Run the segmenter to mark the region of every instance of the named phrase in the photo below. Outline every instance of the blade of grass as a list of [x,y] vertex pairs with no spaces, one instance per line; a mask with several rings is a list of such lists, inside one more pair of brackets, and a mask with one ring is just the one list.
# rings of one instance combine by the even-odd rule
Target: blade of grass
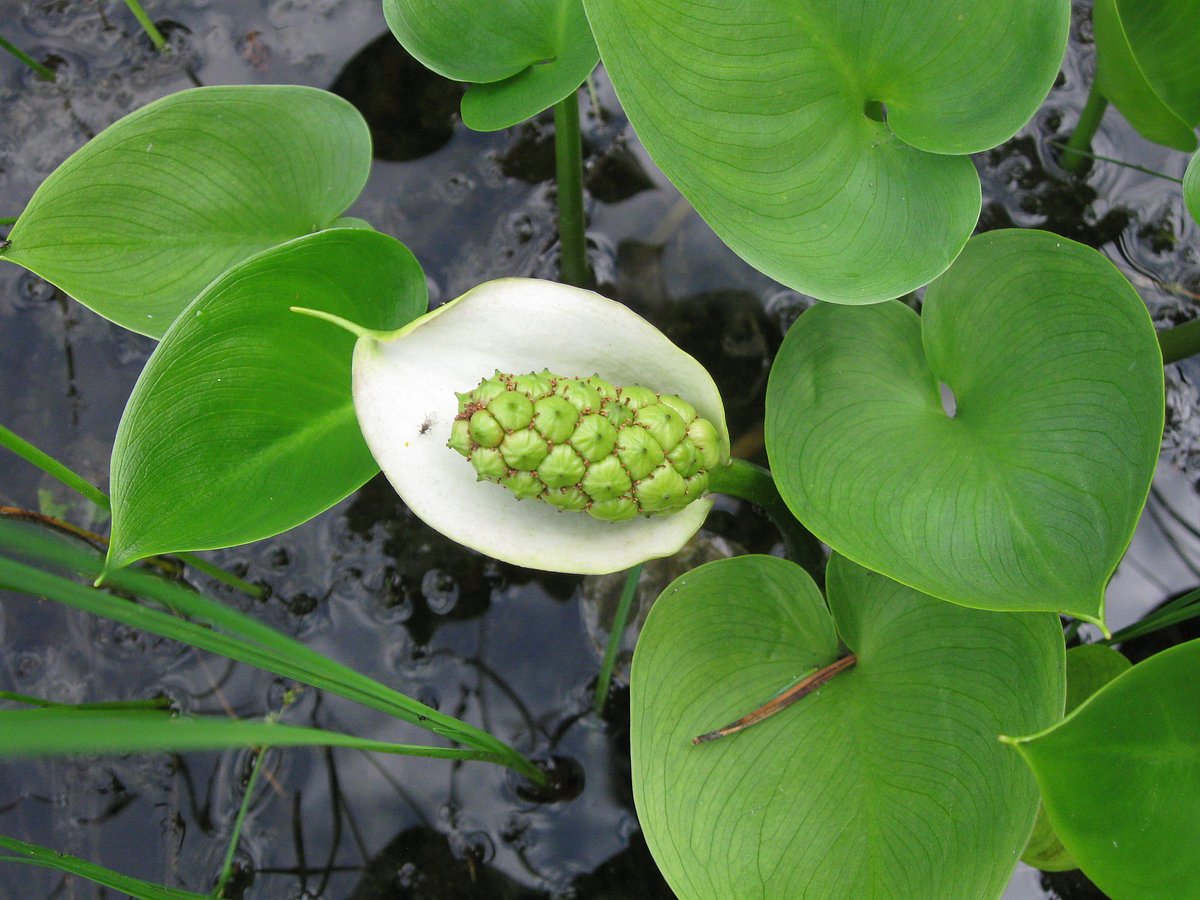
[[1160,629],[1200,616],[1200,588],[1182,596],[1152,613],[1141,620],[1119,630],[1110,637],[1100,642],[1110,645],[1133,639]]
[[259,720],[245,720],[211,716],[178,716],[156,711],[68,710],[55,708],[0,711],[0,756],[15,757],[70,756],[221,750],[254,747],[336,746],[405,756],[496,762],[495,754],[490,751],[417,745],[362,738],[345,733]]
[[[0,424],[0,444],[86,498],[106,512],[111,512],[110,498],[104,492],[51,456]],[[264,593],[262,589],[214,565],[191,553],[182,552],[174,554],[178,559],[198,570],[256,599],[261,599]]]
[[253,765],[231,833],[217,883],[212,893],[214,898],[221,898],[232,875],[234,859],[241,834],[265,759],[265,749],[258,748]]
[[639,563],[628,571],[623,589],[612,624],[593,699],[593,708],[598,715],[602,714],[607,698],[613,672],[628,619],[629,613],[644,564]]
[[0,847],[18,855],[10,856],[0,856],[0,861],[39,866],[82,877],[102,886],[110,888],[141,900],[211,900],[207,895],[167,887],[124,875],[83,859],[38,845],[0,835]]
[[136,700],[96,702],[92,703],[67,704],[26,695],[0,690],[0,699],[42,708],[50,708],[76,710],[169,710],[170,701],[165,697],[160,697]]
[[110,574],[108,586],[151,599],[175,613],[199,618],[215,628],[185,620],[15,561],[11,556],[24,556],[93,578],[103,567],[101,558],[89,551],[16,522],[0,520],[0,552],[11,558],[0,557],[0,584],[21,592],[49,598],[88,612],[234,659],[338,695],[422,727],[458,743],[492,753],[496,761],[541,784],[546,776],[516,751],[487,732],[439,712],[322,655],[246,615],[177,584],[131,569]]
[[125,4],[148,36],[158,52],[168,52],[169,48],[166,40],[151,18],[146,13],[138,0],[124,0]]
[[7,428],[0,424],[0,444],[85,497],[106,511],[111,511],[111,506],[108,496],[89,482],[49,455]]
[[55,72],[48,67],[38,62],[31,56],[0,36],[0,47],[8,52],[36,73],[45,81],[54,81],[56,77]]

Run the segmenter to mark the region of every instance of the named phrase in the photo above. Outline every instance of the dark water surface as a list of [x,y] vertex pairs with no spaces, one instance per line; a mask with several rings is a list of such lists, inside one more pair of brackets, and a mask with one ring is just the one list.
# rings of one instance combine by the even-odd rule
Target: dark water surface
[[[380,478],[329,512],[277,539],[212,555],[271,587],[272,598],[259,604],[198,580],[204,588],[375,678],[488,729],[541,759],[557,759],[574,773],[572,799],[540,804],[522,796],[499,767],[303,749],[272,753],[239,848],[239,883],[248,898],[669,897],[637,829],[628,775],[628,694],[618,685],[603,719],[588,712],[612,583],[531,572],[490,561],[449,542],[414,518]],[[492,135],[470,132],[456,118],[460,88],[424,71],[386,33],[377,0],[151,0],[144,5],[169,34],[176,53],[159,58],[120,3],[91,0],[0,0],[0,34],[59,69],[56,84],[42,83],[7,55],[0,55],[0,217],[17,215],[42,179],[92,134],[146,102],[194,83],[300,83],[333,89],[351,99],[371,121],[378,155],[369,184],[352,212],[406,243],[425,267],[435,304],[495,276],[555,276],[552,125],[549,118]],[[600,71],[593,101],[583,100],[592,259],[604,291],[626,301],[714,371],[744,456],[756,453],[767,371],[785,329],[811,301],[752,270],[722,245],[644,155]],[[247,752],[0,764],[0,832],[64,850],[140,877],[204,892],[212,886],[247,776]],[[1051,229],[1104,251],[1133,281],[1160,325],[1191,319],[1200,289],[1200,228],[1186,216],[1178,185],[1109,163],[1097,163],[1083,183],[1063,176],[1048,142],[1062,137],[1082,107],[1093,64],[1085,7],[1059,84],[1035,120],[1013,141],[977,158],[986,194],[981,229],[1016,225]],[[0,421],[102,486],[122,405],[154,343],[111,325],[16,266],[0,264]],[[43,602],[6,594],[0,609],[0,689],[67,701],[139,698],[165,691],[185,711],[258,715],[280,708],[288,686],[271,676]],[[1168,431],[1149,509],[1109,590],[1110,624],[1115,630],[1200,580],[1200,429],[1199,366],[1168,367]],[[88,504],[6,452],[0,452],[0,504],[45,510],[103,531],[105,524]],[[389,740],[420,742],[423,731],[309,690],[289,710],[287,719]],[[750,509],[725,501],[715,511],[697,554],[774,549],[774,533]],[[1111,110],[1094,149],[1179,178],[1187,157],[1144,142]],[[0,898],[113,896],[50,872],[0,863]],[[1047,878],[1021,867],[1006,898],[1099,896],[1074,874]]]

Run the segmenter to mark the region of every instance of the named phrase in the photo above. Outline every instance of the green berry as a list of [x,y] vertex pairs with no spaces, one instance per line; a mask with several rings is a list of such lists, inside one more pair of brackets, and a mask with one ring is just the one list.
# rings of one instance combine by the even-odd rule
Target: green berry
[[534,405],[533,427],[547,440],[557,444],[565,442],[571,437],[579,420],[579,413],[571,403],[558,396],[548,396],[537,401]]
[[685,423],[689,423],[697,417],[697,411],[691,404],[674,395],[664,394],[659,396],[659,402],[670,407],[678,413],[681,418]]
[[542,495],[541,499],[558,509],[570,511],[582,511],[593,501],[579,488],[573,487],[567,488],[550,488]]
[[537,475],[548,488],[562,488],[578,485],[584,477],[586,469],[583,461],[575,450],[568,444],[561,444],[553,448],[537,468]]
[[525,375],[516,376],[513,382],[515,390],[524,394],[534,403],[546,396],[550,395],[553,389],[552,376],[544,369],[542,373],[532,373]]
[[504,430],[490,413],[485,410],[479,410],[472,414],[469,420],[469,434],[472,441],[481,446],[490,448],[498,446],[504,435]]
[[599,462],[591,464],[581,482],[582,489],[594,500],[606,500],[614,498],[627,492],[632,486],[632,480],[618,458],[610,455]]
[[674,448],[686,435],[686,422],[670,407],[660,402],[639,408],[635,413],[634,421],[649,431],[661,448]]
[[604,521],[615,522],[622,521],[634,518],[638,513],[638,507],[636,501],[627,496],[618,498],[594,502],[587,510],[588,514],[594,518]]
[[589,462],[597,462],[612,453],[618,437],[617,428],[605,417],[599,414],[582,416],[570,440],[571,445]]
[[619,396],[619,392],[617,388],[609,382],[601,378],[597,374],[581,380],[583,383],[595,389],[600,395],[603,401],[607,401],[616,400]]
[[707,419],[697,418],[688,425],[687,435],[694,443],[700,455],[702,468],[706,470],[713,468],[720,462],[721,454],[720,439],[714,426]]
[[472,453],[470,460],[477,473],[478,480],[485,480],[497,482],[508,472],[508,467],[499,451],[493,448],[479,447]]
[[688,503],[702,496],[708,488],[709,477],[707,472],[702,471],[684,480],[685,484],[684,503]]
[[472,444],[468,420],[456,418],[451,427],[451,435],[447,446],[464,456],[469,458],[471,456]]
[[663,461],[665,455],[661,447],[646,429],[636,426],[628,426],[619,432],[616,448],[616,454],[632,478],[636,481],[646,476]]
[[654,469],[648,476],[641,479],[635,488],[634,494],[643,512],[662,512],[678,506],[684,500],[685,482],[669,463],[665,463]]
[[570,379],[563,382],[559,388],[560,395],[575,407],[581,413],[591,413],[598,412],[601,408],[603,397],[595,388],[577,379]]
[[504,430],[510,432],[528,427],[533,417],[533,405],[529,398],[523,394],[516,391],[506,391],[492,399],[488,404],[487,409]]
[[480,385],[466,395],[459,395],[460,403],[460,413],[465,407],[463,400],[464,396],[467,403],[472,403],[481,406],[486,406],[493,398],[508,390],[505,381],[498,377],[483,380]]
[[642,407],[657,403],[659,399],[658,395],[652,390],[638,385],[623,387],[620,391],[620,400],[631,409],[636,411]]
[[685,437],[666,455],[668,459],[679,474],[685,478],[689,478],[700,469],[700,455],[690,438]]
[[498,449],[508,466],[514,469],[527,472],[536,469],[549,454],[549,445],[536,431],[526,429],[506,434]]
[[538,498],[547,490],[534,473],[521,471],[511,473],[500,479],[500,484],[512,491],[519,500]]

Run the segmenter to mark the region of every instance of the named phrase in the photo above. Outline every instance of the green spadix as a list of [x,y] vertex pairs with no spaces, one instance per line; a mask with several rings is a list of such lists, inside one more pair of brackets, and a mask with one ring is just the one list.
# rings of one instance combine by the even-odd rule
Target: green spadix
[[584,378],[566,377],[545,371],[521,376],[497,372],[471,391],[457,395],[459,403],[448,446],[470,460],[480,481],[493,481],[510,489],[518,499],[539,499],[563,511],[580,511],[602,521],[620,522],[642,515],[675,514],[704,494],[708,486],[708,471],[720,462],[720,438],[714,425],[697,414],[694,406],[677,396],[657,393],[643,386],[618,387],[596,375]]

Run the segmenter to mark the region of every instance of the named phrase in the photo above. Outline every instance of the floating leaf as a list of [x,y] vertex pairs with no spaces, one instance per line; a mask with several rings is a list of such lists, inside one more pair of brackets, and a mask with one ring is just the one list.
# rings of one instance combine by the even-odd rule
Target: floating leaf
[[367,179],[371,156],[369,131],[363,118],[349,103],[327,92],[300,86],[221,86],[187,90],[150,103],[107,128],[68,159],[40,186],[10,233],[11,246],[0,256],[40,275],[104,317],[137,332],[158,338],[202,289],[232,265],[260,251],[327,226],[355,199]]
[[1030,736],[1009,739],[1036,774],[1046,812],[1061,840],[1085,872],[1105,893],[1118,898],[1200,897],[1200,858],[1195,851],[1200,839],[1200,691],[1200,641],[1191,641],[1155,655],[1113,680],[1059,724]]
[[598,54],[580,0],[489,0],[484,5],[474,0],[384,0],[384,13],[392,33],[408,52],[432,70],[450,79],[473,83],[462,99],[462,120],[471,128],[487,132],[508,127],[533,116],[575,92],[597,64]]
[[[1067,688],[1065,712],[1069,714],[1099,689],[1131,667],[1129,660],[1119,652],[1106,645],[1091,644],[1074,647],[1068,650],[1066,656]],[[1030,841],[1022,855],[1023,862],[1045,871],[1064,871],[1078,868],[1078,864],[1061,843],[1042,807],[1040,806]]]
[[289,310],[297,303],[386,328],[399,327],[426,310],[426,282],[412,254],[391,237],[362,229],[332,229],[268,250],[230,270],[202,293],[165,335],[135,386],[118,429],[112,461],[113,524],[109,560],[116,568],[151,554],[232,546],[277,534],[315,516],[360,486],[378,470],[358,430],[351,395],[352,337]]
[[823,300],[864,304],[898,296],[930,281],[951,263],[970,235],[980,211],[980,182],[967,155],[1006,141],[1035,112],[1056,78],[1066,43],[1069,14],[1068,0],[928,0],[900,5],[849,0],[752,0],[736,3],[698,3],[687,0],[583,0],[606,68],[642,143],[657,163],[729,247],[769,276]]
[[[988,232],[973,239],[953,267],[928,289],[921,317],[899,302],[858,309],[821,304],[805,312],[790,330],[774,364],[767,391],[767,449],[781,494],[796,516],[825,543],[860,563],[935,596],[967,606],[1005,610],[1059,610],[1100,623],[1105,585],[1131,538],[1156,465],[1164,417],[1161,354],[1147,310],[1131,286],[1103,255],[1045,231]],[[952,389],[958,408],[948,416],[939,397],[939,381]]]
[[1096,0],[1092,9],[1097,52],[1097,84],[1102,94],[1116,105],[1135,128],[1147,139],[1189,152],[1198,147],[1194,129],[1200,122],[1200,81],[1195,60],[1200,59],[1200,30],[1194,26],[1200,11],[1200,0],[1158,0],[1150,4],[1142,0]]
[[707,370],[654,327],[622,305],[591,292],[546,281],[511,278],[485,283],[393,334],[362,334],[354,357],[354,402],[362,432],[378,463],[408,507],[426,523],[456,541],[498,559],[533,568],[576,573],[604,573],[626,569],[640,561],[674,554],[700,528],[713,504],[702,497],[676,513],[609,522],[533,500],[521,500],[502,485],[477,480],[475,469],[447,446],[458,409],[457,393],[469,391],[497,370],[514,375],[549,370],[565,377],[597,375],[618,386],[638,385],[683,398],[717,429],[718,460],[728,461],[729,441],[720,394]]
[[[1061,714],[1064,693],[1062,632],[1054,615],[980,612],[942,603],[834,556],[828,569],[829,614],[815,585],[799,567],[775,557],[745,556],[701,566],[675,580],[654,605],[638,642],[631,677],[631,748],[635,802],[651,851],[670,885],[681,898],[999,897],[1033,825],[1037,787],[995,737],[1016,722],[1053,723]],[[752,710],[838,655],[838,635],[857,657],[856,665],[798,703],[740,733],[694,747],[691,739]]]

